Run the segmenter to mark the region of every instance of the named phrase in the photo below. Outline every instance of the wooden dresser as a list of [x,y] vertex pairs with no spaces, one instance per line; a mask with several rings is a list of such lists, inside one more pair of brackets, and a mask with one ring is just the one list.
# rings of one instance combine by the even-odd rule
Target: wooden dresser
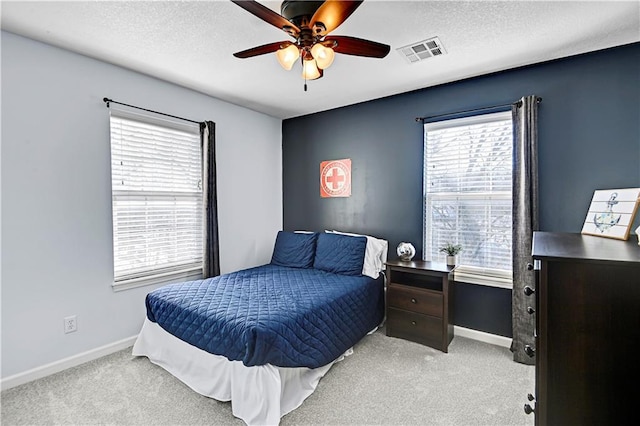
[[402,338],[433,347],[444,352],[448,352],[448,346],[453,337],[452,311],[453,291],[453,266],[434,262],[392,260],[387,262],[386,323],[386,335]]
[[635,423],[639,391],[640,365],[640,248],[634,234],[626,241],[577,234],[534,232],[532,257],[540,262],[536,289],[525,289],[525,293],[535,297],[537,308],[531,314],[536,316],[536,348],[524,348],[530,356],[535,357],[536,371],[536,388],[524,410],[535,412],[535,425],[621,425]]

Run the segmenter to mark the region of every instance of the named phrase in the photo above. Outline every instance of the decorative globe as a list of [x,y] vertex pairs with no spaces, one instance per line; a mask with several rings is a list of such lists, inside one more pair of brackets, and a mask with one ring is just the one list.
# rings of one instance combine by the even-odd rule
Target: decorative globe
[[401,260],[405,261],[409,261],[414,257],[416,252],[415,248],[411,243],[405,242],[401,242],[397,247],[397,254]]

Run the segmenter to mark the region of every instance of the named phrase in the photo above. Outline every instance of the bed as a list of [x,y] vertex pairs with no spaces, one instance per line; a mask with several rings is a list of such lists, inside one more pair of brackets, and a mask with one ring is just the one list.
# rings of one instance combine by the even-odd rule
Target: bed
[[198,393],[222,401],[231,401],[233,414],[248,424],[278,424],[281,417],[300,406],[315,389],[319,381],[333,364],[352,352],[352,346],[379,326],[384,317],[384,284],[381,272],[386,254],[386,241],[367,236],[329,232],[320,233],[280,231],[277,236],[271,263],[211,278],[164,286],[149,293],[145,299],[147,316],[133,349],[134,356],[145,356],[171,373]]

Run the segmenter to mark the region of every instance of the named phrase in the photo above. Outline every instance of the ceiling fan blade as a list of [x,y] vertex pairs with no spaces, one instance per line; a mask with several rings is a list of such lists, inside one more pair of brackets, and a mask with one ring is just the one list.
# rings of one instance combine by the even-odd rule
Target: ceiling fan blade
[[315,34],[325,35],[338,27],[359,7],[363,0],[356,1],[327,0],[316,11],[311,19],[311,25],[312,29],[317,23],[322,23],[326,29],[319,31],[316,27],[314,30]]
[[359,56],[378,58],[383,58],[390,52],[390,46],[388,45],[372,41],[346,36],[326,36],[323,43],[328,42],[335,42],[338,44],[332,49],[337,53]]
[[276,42],[263,45],[242,51],[234,53],[233,56],[240,58],[247,58],[261,55],[274,52],[282,48],[287,47],[293,43],[287,41],[280,42]]
[[260,19],[282,30],[295,37],[299,34],[300,29],[281,15],[255,1],[239,0],[230,0],[234,3]]

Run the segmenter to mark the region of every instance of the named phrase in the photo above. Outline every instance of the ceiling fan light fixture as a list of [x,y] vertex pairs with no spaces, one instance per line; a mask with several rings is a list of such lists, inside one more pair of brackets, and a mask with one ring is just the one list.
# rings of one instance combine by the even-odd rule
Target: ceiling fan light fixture
[[314,80],[320,77],[321,74],[317,66],[316,61],[312,58],[308,59],[303,59],[303,70],[302,75],[303,79],[308,80]]
[[300,52],[298,48],[295,44],[290,44],[286,47],[280,49],[276,51],[276,57],[281,66],[286,70],[291,70],[294,64],[300,56]]
[[300,58],[302,65],[302,76],[305,80],[304,91],[308,90],[306,80],[314,80],[322,77],[324,70],[332,65],[336,53],[363,57],[384,58],[389,52],[390,46],[381,43],[349,36],[328,35],[343,23],[361,4],[363,0],[351,1],[325,0],[319,1],[286,0],[282,1],[280,14],[254,0],[231,0],[232,2],[261,20],[283,31],[295,39],[294,41],[285,41],[269,43],[234,53],[236,58],[248,58],[270,53],[276,53],[276,58],[285,70],[291,70],[296,60]]
[[326,69],[330,67],[335,57],[335,53],[333,49],[324,45],[320,43],[315,43],[311,49],[311,53],[317,64],[317,67],[321,69]]

